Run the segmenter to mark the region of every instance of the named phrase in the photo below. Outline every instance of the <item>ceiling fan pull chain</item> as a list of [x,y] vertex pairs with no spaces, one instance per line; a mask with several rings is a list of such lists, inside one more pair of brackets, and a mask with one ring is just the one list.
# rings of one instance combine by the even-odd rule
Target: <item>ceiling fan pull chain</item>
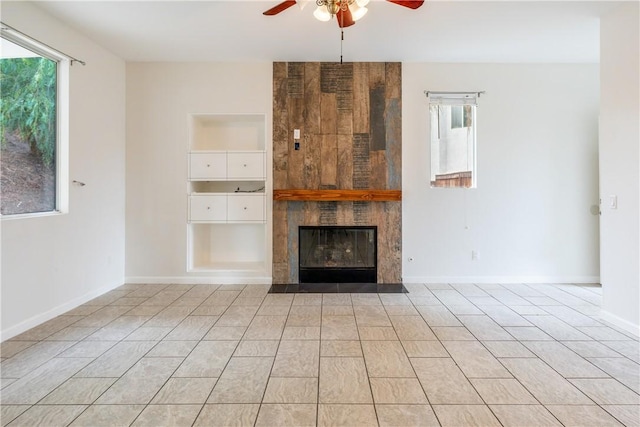
[[343,62],[343,47],[344,35],[344,31],[345,30],[341,29],[341,35],[340,52],[340,63],[342,66]]

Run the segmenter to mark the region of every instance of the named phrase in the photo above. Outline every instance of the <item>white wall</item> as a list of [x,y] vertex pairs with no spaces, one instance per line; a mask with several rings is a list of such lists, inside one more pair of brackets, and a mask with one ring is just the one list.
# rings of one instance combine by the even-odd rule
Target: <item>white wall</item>
[[[234,279],[224,274],[187,273],[187,177],[188,113],[266,113],[267,165],[271,165],[272,62],[255,63],[127,63],[127,159],[126,168],[127,180],[126,215],[126,277],[129,282],[189,283],[208,281],[226,282]],[[271,247],[270,220],[268,225],[267,248]],[[270,277],[271,260],[269,251],[267,262]],[[270,219],[270,208],[266,215]]]
[[7,339],[123,283],[124,277],[124,193],[125,117],[123,108],[125,101],[125,69],[124,62],[78,33],[55,20],[34,6],[24,2],[2,2],[2,21],[11,26],[86,62],[87,66],[73,65],[70,71],[70,179],[85,182],[85,187],[69,186],[69,214],[26,219],[2,219],[1,323],[2,339]]
[[[594,205],[598,205],[598,130],[599,76],[598,65],[490,64],[431,64],[403,63],[403,281],[408,282],[599,282],[598,217]],[[428,100],[425,91],[487,91],[480,97],[477,112],[477,189],[460,189],[430,188]],[[479,251],[479,260],[472,260],[472,250]]]
[[[404,64],[403,69],[403,270],[404,281],[440,281],[599,282],[598,217],[592,212],[598,203],[598,65]],[[136,63],[127,65],[127,257],[126,281],[147,282],[194,282],[204,275],[186,272],[187,235],[187,113],[266,113],[271,136],[271,63],[235,64],[179,63]],[[429,188],[428,103],[423,90],[485,90],[478,107],[478,188],[471,190]],[[471,250],[479,251],[480,260],[471,261]]]
[[[600,123],[600,192],[602,200],[601,235],[601,273],[603,288],[603,317],[637,334],[640,329],[640,261],[639,228],[640,214],[639,206],[640,124],[640,75],[639,54],[640,50],[639,7],[638,2],[631,2],[619,7],[601,19],[601,100]],[[617,196],[618,209],[611,209],[609,205],[611,195]]]

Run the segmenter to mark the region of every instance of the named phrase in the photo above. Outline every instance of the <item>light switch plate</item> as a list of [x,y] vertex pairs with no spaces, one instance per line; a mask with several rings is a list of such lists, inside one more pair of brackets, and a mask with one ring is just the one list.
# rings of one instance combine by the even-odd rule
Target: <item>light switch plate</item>
[[615,195],[610,195],[609,198],[609,205],[610,209],[617,209],[617,196]]
[[300,129],[294,129],[294,139],[300,139]]

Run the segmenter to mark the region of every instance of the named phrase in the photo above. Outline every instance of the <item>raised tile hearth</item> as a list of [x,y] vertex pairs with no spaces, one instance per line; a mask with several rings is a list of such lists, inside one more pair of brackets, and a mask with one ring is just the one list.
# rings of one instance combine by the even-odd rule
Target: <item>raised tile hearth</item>
[[300,284],[273,284],[269,290],[269,293],[308,293],[312,294],[323,293],[405,293],[409,291],[401,284],[388,284],[366,283],[302,283]]

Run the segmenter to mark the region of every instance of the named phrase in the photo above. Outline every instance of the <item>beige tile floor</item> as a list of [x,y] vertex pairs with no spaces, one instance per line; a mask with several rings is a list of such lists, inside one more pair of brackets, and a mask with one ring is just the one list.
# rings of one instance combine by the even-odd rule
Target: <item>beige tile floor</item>
[[449,285],[445,284],[407,285],[409,294],[267,294],[268,286],[162,285],[125,285],[1,344],[1,426],[211,426],[234,425],[261,426],[604,426],[640,426],[640,350],[637,338],[598,319],[601,291],[597,286],[553,285]]

